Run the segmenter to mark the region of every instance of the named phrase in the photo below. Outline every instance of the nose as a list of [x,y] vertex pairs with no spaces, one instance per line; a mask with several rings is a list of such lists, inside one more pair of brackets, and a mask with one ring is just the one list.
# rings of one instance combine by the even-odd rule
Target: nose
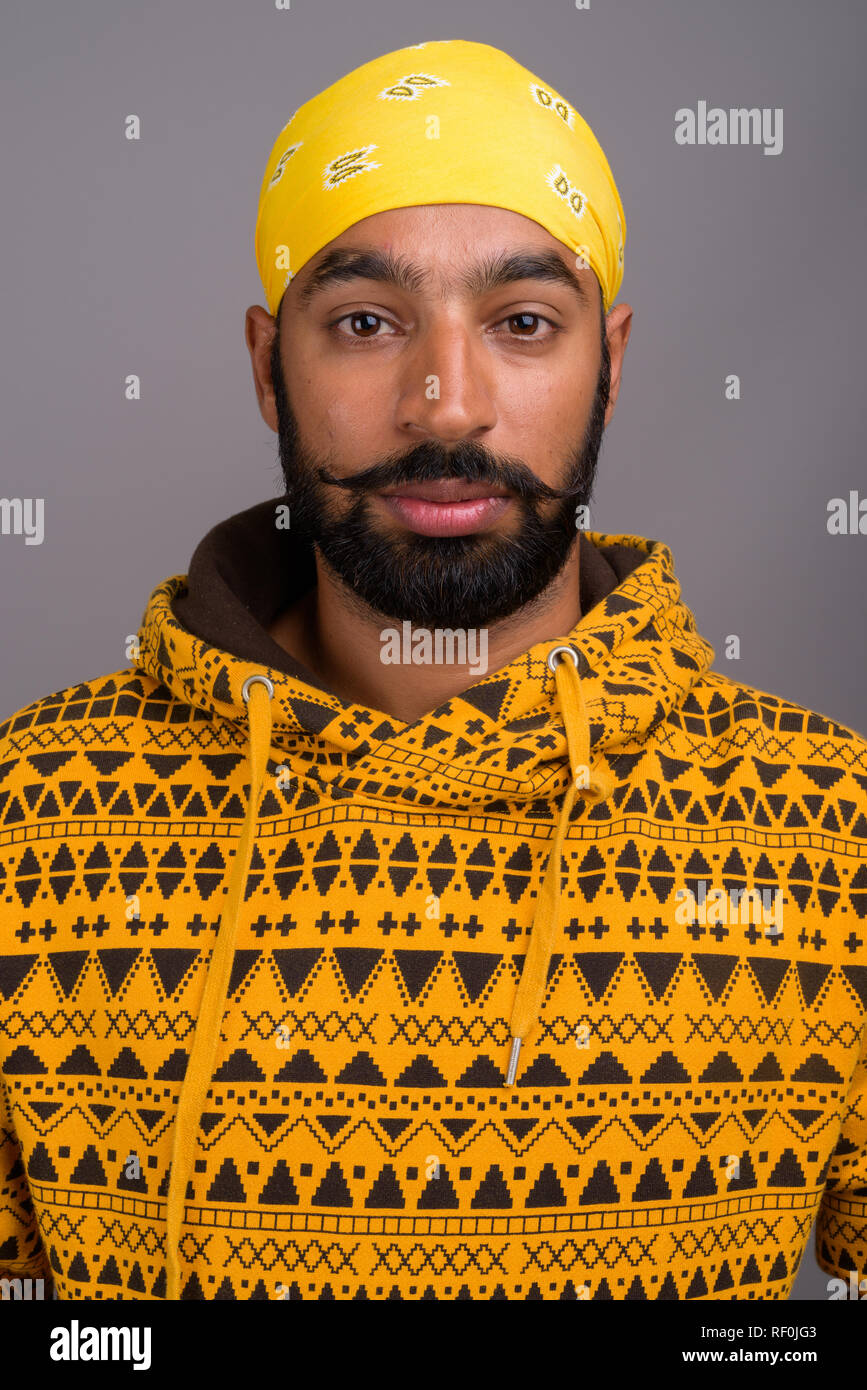
[[442,317],[422,330],[412,348],[402,359],[396,411],[396,424],[401,430],[451,442],[474,438],[493,429],[497,421],[492,363],[478,332],[452,314]]

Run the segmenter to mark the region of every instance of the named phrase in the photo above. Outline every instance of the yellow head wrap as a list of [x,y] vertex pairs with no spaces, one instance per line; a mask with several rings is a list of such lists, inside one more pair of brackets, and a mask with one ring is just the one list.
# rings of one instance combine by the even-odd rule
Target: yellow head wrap
[[300,107],[280,133],[270,153],[261,188],[255,237],[256,259],[271,314],[275,315],[286,286],[311,257],[355,222],[387,209],[442,203],[483,204],[513,210],[539,223],[576,254],[576,268],[589,267],[596,273],[607,313],[621,285],[626,228],[622,203],[604,153],[586,121],[562,96],[502,51],[482,43],[456,40],[421,43],[383,55],[352,71]]

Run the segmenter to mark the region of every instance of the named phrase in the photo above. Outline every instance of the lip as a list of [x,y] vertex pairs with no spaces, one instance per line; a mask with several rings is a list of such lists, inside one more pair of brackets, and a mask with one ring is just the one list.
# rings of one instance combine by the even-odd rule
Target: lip
[[[414,493],[380,494],[381,500],[393,515],[412,531],[427,536],[456,536],[488,530],[512,503],[512,497],[501,493],[477,492],[475,496],[449,501],[429,500]],[[417,486],[433,487],[439,485],[429,484]]]
[[513,501],[508,492],[496,484],[481,482],[471,482],[457,478],[443,478],[432,481],[409,483],[379,494],[389,511],[410,529],[419,534],[431,536],[457,536],[487,530]]
[[492,483],[466,481],[459,478],[444,478],[426,482],[407,483],[387,490],[379,495],[418,499],[442,504],[474,499],[508,495],[507,490]]

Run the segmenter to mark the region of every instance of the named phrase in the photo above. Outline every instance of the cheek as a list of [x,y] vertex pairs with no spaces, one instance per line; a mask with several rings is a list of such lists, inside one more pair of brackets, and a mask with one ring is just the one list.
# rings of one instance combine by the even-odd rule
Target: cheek
[[370,426],[365,412],[365,403],[370,414],[370,391],[362,398],[356,399],[351,378],[344,370],[332,370],[315,351],[299,342],[294,345],[291,365],[285,374],[288,396],[302,436],[313,448],[334,447],[345,451],[352,439]]
[[368,389],[356,395],[348,386],[344,376],[338,389],[329,394],[319,413],[323,429],[327,431],[330,442],[348,457],[365,450],[365,443],[379,431],[379,423],[387,417],[384,404],[377,401]]
[[536,373],[518,388],[512,382],[501,392],[499,417],[509,433],[519,437],[534,437],[557,452],[562,443],[571,444],[573,437],[585,429],[594,396],[597,378],[582,367],[554,374],[548,371]]
[[378,402],[368,389],[355,395],[344,376],[330,385],[318,378],[313,382],[303,384],[296,413],[303,436],[314,448],[331,451],[348,463],[368,455],[381,442],[382,424],[388,417],[386,401]]

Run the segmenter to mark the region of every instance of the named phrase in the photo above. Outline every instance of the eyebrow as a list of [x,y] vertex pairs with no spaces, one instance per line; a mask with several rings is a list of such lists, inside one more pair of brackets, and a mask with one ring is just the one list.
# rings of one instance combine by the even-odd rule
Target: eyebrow
[[[554,250],[526,247],[494,254],[479,261],[460,274],[446,278],[441,287],[443,294],[453,287],[460,287],[472,296],[479,297],[512,282],[527,280],[537,280],[563,285],[574,293],[585,308],[590,308],[590,297],[585,287]],[[369,248],[341,247],[327,252],[298,293],[297,302],[299,309],[308,307],[313,297],[333,285],[360,278],[381,282],[408,293],[418,293],[430,279],[430,272],[401,255]]]

